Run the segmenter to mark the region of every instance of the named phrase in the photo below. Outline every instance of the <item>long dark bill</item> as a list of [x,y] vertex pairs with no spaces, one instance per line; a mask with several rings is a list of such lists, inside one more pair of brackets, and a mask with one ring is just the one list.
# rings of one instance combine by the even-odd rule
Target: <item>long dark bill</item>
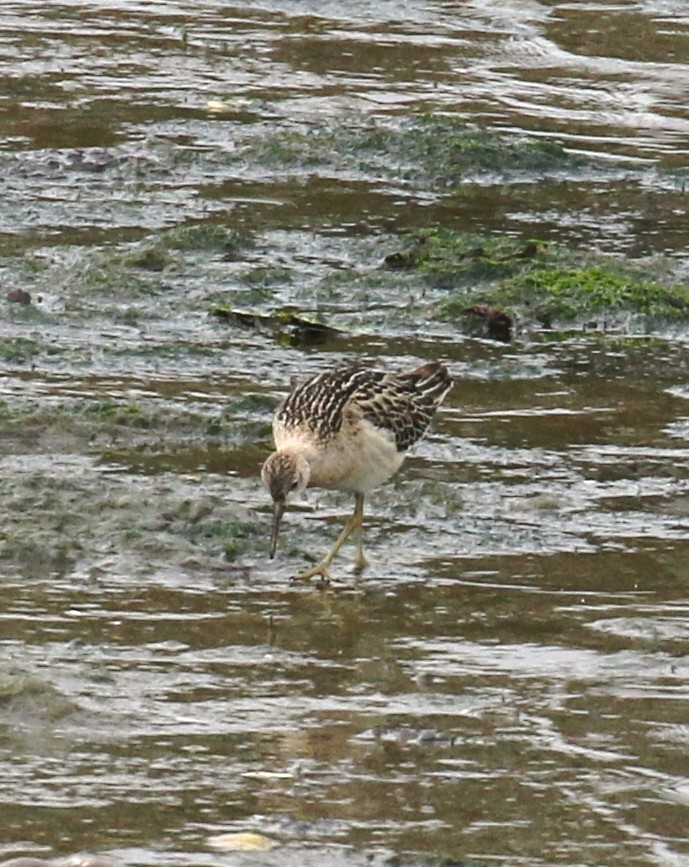
[[275,555],[281,521],[285,507],[285,503],[284,499],[276,499],[273,503],[273,519],[271,535],[269,556],[272,560]]

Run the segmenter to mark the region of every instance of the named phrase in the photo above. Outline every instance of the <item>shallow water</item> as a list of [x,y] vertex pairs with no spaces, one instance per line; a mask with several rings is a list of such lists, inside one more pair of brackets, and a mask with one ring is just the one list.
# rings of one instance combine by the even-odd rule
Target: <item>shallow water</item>
[[[447,290],[380,269],[406,230],[438,224],[461,230],[506,232],[631,256],[669,255],[673,274],[687,274],[688,16],[683,2],[245,3],[37,3],[5,2],[0,17],[0,230],[3,288],[30,291],[31,306],[0,302],[0,488],[4,510],[0,541],[0,858],[24,854],[56,859],[91,851],[121,864],[424,864],[441,857],[472,865],[689,864],[688,592],[689,518],[689,342],[682,328],[650,334],[616,328],[553,334],[525,331],[509,346],[468,337],[432,316]],[[256,474],[270,447],[270,413],[292,379],[353,358],[395,369],[431,357],[444,358],[458,383],[399,477],[369,497],[366,535],[371,569],[357,582],[347,552],[336,562],[337,585],[327,590],[292,585],[289,578],[331,543],[350,504],[345,496],[314,491],[287,513],[277,560],[266,559],[270,511]],[[582,163],[473,172],[456,180],[416,165],[403,144],[419,113],[563,143]],[[342,329],[342,334],[316,346],[299,346],[285,333],[235,326],[207,314],[219,302],[267,313],[287,305]],[[212,837],[245,830],[267,835],[277,848],[249,853],[213,848]],[[176,226],[224,226],[238,237],[193,242],[164,234]],[[370,140],[402,141],[393,163]]]

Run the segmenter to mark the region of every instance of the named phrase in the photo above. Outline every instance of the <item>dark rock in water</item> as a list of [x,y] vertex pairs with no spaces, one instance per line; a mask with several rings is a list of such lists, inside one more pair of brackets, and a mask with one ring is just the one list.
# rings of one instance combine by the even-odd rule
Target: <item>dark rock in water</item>
[[6,295],[6,300],[11,303],[18,303],[24,305],[30,305],[32,300],[30,293],[22,289],[10,289]]
[[485,304],[477,304],[463,310],[465,314],[474,317],[482,323],[482,331],[486,337],[503,342],[508,342],[512,339],[514,330],[515,322],[514,318],[510,313],[495,308]]
[[397,251],[385,256],[383,263],[384,267],[393,270],[405,270],[414,268],[417,263],[417,258],[414,251]]

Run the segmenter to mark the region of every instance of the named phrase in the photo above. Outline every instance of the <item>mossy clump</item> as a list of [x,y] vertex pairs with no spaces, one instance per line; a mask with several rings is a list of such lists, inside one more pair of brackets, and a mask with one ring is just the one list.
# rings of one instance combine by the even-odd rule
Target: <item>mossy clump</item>
[[469,175],[487,172],[501,174],[520,172],[550,172],[578,166],[582,161],[551,140],[540,138],[517,137],[492,131],[472,129],[458,119],[422,115],[409,125],[402,127],[389,141],[387,146],[395,149],[400,162],[415,166],[417,171],[427,179],[444,186],[451,186]]
[[250,541],[256,537],[258,533],[257,525],[244,522],[225,524],[221,537],[223,545],[225,559],[230,562],[235,560],[249,547]]
[[689,318],[689,287],[685,285],[664,286],[647,279],[643,276],[613,265],[606,267],[599,264],[586,267],[537,267],[488,287],[477,287],[469,294],[462,292],[442,305],[439,314],[440,318],[456,318],[465,314],[469,304],[481,303],[499,305],[512,313],[535,320],[548,328],[557,323],[570,323],[594,316],[610,317],[628,314],[669,321],[677,321]]
[[21,713],[28,713],[54,721],[60,720],[75,710],[75,706],[51,684],[37,676],[18,670],[11,669],[6,671],[0,671],[0,708]]
[[209,421],[206,427],[206,434],[210,437],[218,437],[238,443],[255,443],[270,439],[272,427],[270,422],[277,403],[276,399],[272,394],[255,392],[250,392],[230,397],[222,413]]
[[124,252],[95,251],[85,259],[79,272],[70,277],[70,290],[76,291],[69,301],[69,309],[80,309],[86,304],[102,304],[97,299],[98,295],[105,293],[109,298],[116,297],[149,296],[160,291],[161,283],[160,272],[172,263],[172,259],[154,243],[146,243]]
[[248,415],[256,413],[262,415],[267,413],[271,415],[275,408],[276,400],[273,394],[257,392],[246,392],[234,396],[228,399],[224,412],[228,416]]
[[259,289],[271,287],[280,284],[291,283],[293,278],[292,271],[287,268],[276,266],[257,266],[244,273],[241,277],[243,283],[255,289]]
[[124,257],[124,264],[129,267],[137,268],[142,270],[154,272],[161,272],[171,261],[169,254],[158,245],[146,246]]
[[96,419],[100,422],[109,422],[118,426],[142,429],[153,427],[153,418],[137,404],[126,404],[110,401],[95,401],[81,403],[74,406],[72,410],[73,414],[89,418]]
[[303,129],[282,129],[263,139],[248,145],[247,150],[253,160],[266,165],[302,169],[311,166],[326,166],[349,169],[369,175],[404,178],[443,187],[452,186],[479,172],[503,175],[525,172],[541,174],[574,169],[584,163],[582,159],[569,153],[558,143],[545,138],[521,137],[468,127],[461,119],[424,114],[395,127],[378,122],[359,127],[345,127],[334,125]]
[[[451,290],[448,298],[437,307],[436,318],[458,320],[466,331],[501,340],[511,339],[515,322],[520,319],[538,322],[545,326],[587,323],[594,317],[597,325],[614,321],[616,327],[629,325],[629,320],[638,319],[677,322],[689,319],[689,284],[670,281],[671,270],[655,259],[653,263],[633,263],[627,260],[569,248],[540,240],[519,238],[512,235],[486,235],[435,228],[409,233],[399,249],[385,256],[383,267],[390,270],[407,271],[432,287]],[[660,272],[663,282],[654,279]]]
[[689,287],[682,285],[666,287],[638,275],[610,270],[598,265],[584,268],[538,268],[514,278],[501,287],[500,295],[505,304],[531,310],[543,322],[575,320],[589,314],[616,314],[622,312],[638,313],[649,317],[675,320],[689,317]]
[[270,135],[252,143],[248,149],[253,159],[268,166],[293,167],[297,168],[312,167],[320,165],[331,165],[336,162],[342,162],[343,148],[342,130],[327,128],[303,130],[278,130]]
[[236,560],[251,547],[252,541],[260,533],[260,528],[252,523],[241,521],[235,521],[227,522],[219,520],[201,521],[199,526],[195,528],[191,535],[191,542],[198,543],[200,539],[211,540],[221,548],[227,561],[232,562]]
[[40,353],[41,349],[40,345],[36,341],[29,339],[20,337],[0,338],[0,359],[8,363],[23,364],[29,362]]
[[168,248],[187,252],[200,251],[218,252],[227,255],[236,254],[240,248],[247,246],[251,241],[250,236],[243,232],[213,223],[201,223],[193,225],[177,227],[166,232],[160,238],[161,242]]
[[493,281],[519,273],[533,266],[533,262],[543,258],[548,248],[547,243],[536,240],[523,240],[512,236],[502,235],[491,236],[440,229],[429,229],[411,233],[403,250],[392,253],[385,258],[384,265],[392,270],[416,270],[426,277],[432,285],[449,288],[477,282]]
[[[663,270],[662,263],[637,263],[592,252],[577,250],[535,239],[521,239],[511,235],[484,235],[434,228],[410,233],[401,248],[384,257],[383,268],[406,271],[433,287],[451,290],[451,296],[437,308],[436,318],[459,320],[468,332],[476,332],[476,320],[480,321],[481,331],[496,339],[510,340],[515,319],[536,321],[547,327],[557,324],[575,324],[592,316],[606,324],[614,317],[615,325],[625,325],[624,318],[634,317],[675,322],[689,319],[689,284],[670,282],[671,269]],[[658,272],[669,278],[661,283],[656,279]],[[496,325],[500,325],[500,334],[494,333]]]

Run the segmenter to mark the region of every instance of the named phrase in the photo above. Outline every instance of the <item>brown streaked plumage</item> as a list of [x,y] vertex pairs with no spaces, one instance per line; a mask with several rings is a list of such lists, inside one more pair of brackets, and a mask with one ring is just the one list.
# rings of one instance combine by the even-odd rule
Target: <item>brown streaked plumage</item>
[[389,373],[362,367],[337,368],[317,375],[294,389],[276,411],[273,427],[276,450],[264,464],[260,475],[275,504],[269,556],[275,555],[281,519],[289,494],[303,492],[307,485],[353,492],[355,496],[355,508],[332,549],[317,566],[298,575],[297,579],[306,580],[317,575],[329,581],[329,564],[351,533],[356,532],[358,543],[355,567],[358,572],[366,566],[361,540],[364,494],[381,484],[397,471],[403,462],[407,449],[423,436],[434,414],[453,384],[447,369],[439,362],[428,362],[420,367],[398,373]]

